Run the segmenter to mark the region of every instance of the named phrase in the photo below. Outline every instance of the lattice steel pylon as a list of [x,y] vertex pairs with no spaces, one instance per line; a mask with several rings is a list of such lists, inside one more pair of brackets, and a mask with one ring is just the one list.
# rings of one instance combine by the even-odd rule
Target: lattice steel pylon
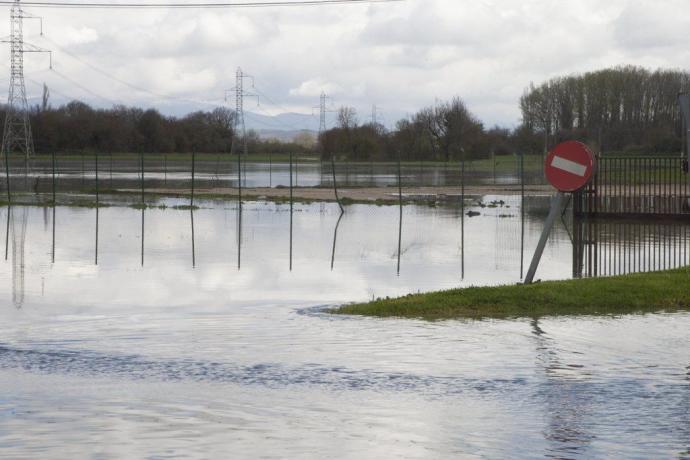
[[235,153],[237,149],[236,145],[237,141],[238,133],[241,133],[243,145],[242,153],[237,155],[244,156],[245,160],[248,153],[248,147],[246,133],[246,129],[244,113],[244,97],[256,97],[258,102],[259,95],[244,91],[244,79],[252,79],[252,87],[254,87],[254,80],[252,76],[244,74],[242,69],[238,66],[236,73],[236,86],[230,90],[226,90],[226,100],[229,93],[234,92],[235,96],[235,108],[234,131],[231,146],[231,155]]
[[319,135],[323,134],[327,129],[327,125],[326,121],[327,113],[336,112],[336,110],[327,107],[327,102],[330,98],[332,105],[332,101],[331,97],[327,96],[325,92],[322,92],[320,96],[320,102],[319,106],[312,107],[315,109],[319,109],[319,118],[320,122],[319,127]]
[[29,108],[27,100],[24,76],[24,53],[49,53],[51,60],[50,66],[52,70],[52,52],[25,42],[23,38],[23,19],[28,18],[42,20],[41,18],[29,14],[23,11],[19,0],[14,0],[10,14],[10,36],[3,38],[0,42],[10,43],[11,48],[10,59],[11,63],[10,70],[10,81],[3,136],[1,153],[6,156],[14,151],[18,151],[23,154],[27,160],[34,152],[33,140],[29,118]]
[[320,98],[320,119],[319,134],[325,133],[326,129],[326,111],[327,113],[326,106],[327,97],[325,93],[326,92],[322,92]]

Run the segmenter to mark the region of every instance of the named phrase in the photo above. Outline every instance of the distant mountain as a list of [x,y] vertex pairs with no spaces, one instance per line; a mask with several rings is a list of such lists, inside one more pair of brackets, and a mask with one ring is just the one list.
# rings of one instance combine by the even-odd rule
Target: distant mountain
[[285,113],[273,116],[271,116],[249,111],[245,111],[245,122],[247,129],[262,130],[299,131],[303,130],[314,131],[318,131],[319,127],[319,117],[305,114],[293,113]]
[[318,135],[318,131],[310,130],[291,130],[269,129],[255,129],[261,139],[274,139],[278,140],[282,142],[291,142],[295,140],[297,136],[306,133],[310,135],[315,139]]
[[[267,139],[272,138],[284,141],[291,141],[299,134],[305,131],[317,136],[319,128],[319,114],[284,113],[273,116],[246,110],[245,115],[245,125],[247,129],[255,130],[261,138]],[[184,101],[162,101],[154,107],[166,116],[183,117],[195,111],[210,111],[217,107],[212,104],[197,104]],[[88,101],[95,108],[110,108],[110,105],[101,101]],[[70,101],[70,100],[57,96],[51,101],[55,107]],[[333,127],[335,122],[335,113],[327,113],[327,127]],[[143,110],[150,108],[142,105]]]

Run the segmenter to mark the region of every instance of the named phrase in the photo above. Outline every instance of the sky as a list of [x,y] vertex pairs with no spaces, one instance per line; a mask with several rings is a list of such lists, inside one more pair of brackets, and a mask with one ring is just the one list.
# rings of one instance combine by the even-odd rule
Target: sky
[[[519,98],[531,81],[537,84],[552,77],[630,63],[651,68],[686,68],[690,58],[688,39],[690,24],[686,1],[611,0],[607,1],[408,0],[394,3],[277,8],[116,10],[88,9],[26,9],[27,13],[43,16],[44,35],[40,37],[38,21],[25,20],[25,41],[53,51],[53,71],[46,55],[26,54],[25,65],[27,92],[33,104],[39,101],[43,82],[50,87],[53,105],[74,98],[102,108],[117,104],[156,108],[167,114],[179,114],[198,109],[209,110],[219,106],[235,107],[232,97],[225,102],[225,92],[235,86],[235,71],[239,67],[254,77],[254,87],[260,98],[247,98],[244,109],[262,116],[290,112],[311,115],[323,90],[330,96],[329,107],[354,106],[362,123],[370,121],[374,103],[378,108],[376,117],[390,127],[396,121],[434,103],[459,96],[486,126],[514,127],[520,123]],[[8,44],[0,52],[0,86],[8,86]],[[9,8],[0,9],[0,35],[9,34]],[[251,92],[251,79],[245,82]]]

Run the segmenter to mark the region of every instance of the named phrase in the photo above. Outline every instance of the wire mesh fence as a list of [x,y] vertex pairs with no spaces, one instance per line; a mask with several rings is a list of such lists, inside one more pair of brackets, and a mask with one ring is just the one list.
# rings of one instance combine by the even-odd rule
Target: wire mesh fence
[[[237,157],[226,154],[196,154],[194,184],[197,189],[234,188],[240,185],[247,188],[264,188],[289,187],[291,176],[293,187],[314,187],[333,188],[334,179],[338,187],[455,187],[466,185],[498,186],[527,184],[536,185],[544,183],[540,156],[526,156],[512,155],[489,160],[438,162],[425,161],[385,162],[321,161],[314,158],[296,157],[292,163],[287,156],[254,159],[250,156],[237,161]],[[144,185],[146,189],[187,190],[191,188],[193,155],[139,154],[78,154],[74,155],[56,155],[53,162],[53,156],[35,156],[27,163],[23,157],[11,155],[8,162],[10,186],[15,191],[32,191],[44,193],[52,191],[54,174],[57,191],[70,191],[89,192],[95,189],[97,172],[101,190],[139,188],[144,171]]]

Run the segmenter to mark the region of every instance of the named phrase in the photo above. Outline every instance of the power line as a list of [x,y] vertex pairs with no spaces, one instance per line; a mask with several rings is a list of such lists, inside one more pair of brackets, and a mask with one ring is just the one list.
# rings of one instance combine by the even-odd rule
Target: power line
[[[272,115],[259,106],[256,108],[265,115],[271,117],[272,120],[286,128],[293,130],[298,130],[309,129],[307,128],[300,128],[294,125],[286,123],[279,119],[278,116]],[[277,103],[271,98],[257,88],[253,87],[254,91],[261,96],[262,99],[268,100],[271,105],[284,111],[284,113],[294,113],[294,112],[282,106]]]
[[[259,107],[255,108],[265,116],[270,117],[272,122],[274,122],[279,125],[290,130],[299,131],[304,130],[308,130],[309,128],[300,127],[284,122],[277,117],[279,116],[272,115],[259,106]],[[270,127],[274,129],[280,128],[274,125]],[[268,126],[267,122],[262,124]]]
[[70,78],[58,71],[52,68],[52,72],[63,79],[77,87],[83,91],[112,104],[117,106],[118,102],[114,100],[101,95],[80,84],[80,83]]
[[258,89],[258,88],[254,87],[254,91],[258,93],[261,97],[263,99],[268,100],[271,105],[282,110],[286,113],[293,113],[293,111],[284,107],[277,103],[263,92]]
[[169,95],[155,92],[139,86],[117,77],[74,54],[59,46],[55,41],[48,37],[44,36],[45,39],[51,43],[62,52],[84,65],[90,68],[94,71],[115,82],[130,88],[141,93],[144,93],[156,98],[174,101],[187,102],[215,107],[217,107],[221,104],[212,102]]
[[[84,102],[80,98],[69,95],[55,89],[51,86],[50,91],[51,95],[55,94],[62,97],[67,100],[67,102],[73,101]],[[39,82],[29,77],[25,76],[26,80],[38,86],[43,87],[45,83]],[[37,99],[42,96],[33,96],[29,99]]]
[[[324,6],[333,5],[342,5],[384,3],[403,2],[407,0],[312,0],[278,1],[227,2],[217,3],[200,2],[192,3],[117,3],[95,2],[69,2],[57,0],[55,1],[23,1],[22,4],[33,8],[55,8],[108,9],[155,9],[159,8],[172,9],[226,9],[249,8],[284,7]],[[5,0],[0,2],[0,6],[12,6],[13,1]]]

